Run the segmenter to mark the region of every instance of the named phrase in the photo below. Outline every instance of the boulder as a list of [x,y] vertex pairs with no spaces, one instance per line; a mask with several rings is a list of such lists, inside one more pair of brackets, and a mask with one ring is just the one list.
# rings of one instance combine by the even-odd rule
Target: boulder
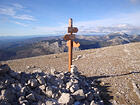
[[78,101],[84,99],[85,99],[85,95],[82,89],[80,89],[76,91],[72,94],[75,100],[76,99]]
[[58,103],[63,104],[71,105],[74,101],[70,94],[68,93],[62,93],[60,98],[58,99]]

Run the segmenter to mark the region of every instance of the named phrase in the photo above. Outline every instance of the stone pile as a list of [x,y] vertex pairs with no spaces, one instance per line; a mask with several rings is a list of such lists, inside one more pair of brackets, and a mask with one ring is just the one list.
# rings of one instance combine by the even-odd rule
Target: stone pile
[[61,72],[56,72],[54,69],[50,74],[46,74],[42,72],[28,73],[22,72],[18,73],[13,71],[5,64],[0,66],[0,105],[103,105],[103,102],[99,96],[99,92],[97,88],[95,89],[94,85],[94,81],[91,80],[84,76],[80,75],[80,73],[76,71],[76,67],[72,67],[73,71],[72,73],[66,72],[65,73]]

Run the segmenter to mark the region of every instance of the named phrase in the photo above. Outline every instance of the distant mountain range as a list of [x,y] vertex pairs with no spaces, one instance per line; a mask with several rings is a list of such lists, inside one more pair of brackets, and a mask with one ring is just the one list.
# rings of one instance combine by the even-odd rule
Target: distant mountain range
[[[51,54],[65,52],[69,51],[66,45],[66,41],[63,38],[63,36],[57,36],[39,37],[35,37],[31,36],[33,37],[0,37],[0,61],[7,60],[22,58],[32,57],[35,56]],[[97,35],[99,36],[93,35],[95,36],[89,35],[77,35],[75,41],[77,41],[81,44],[79,48],[75,48],[74,50],[83,50],[88,49],[99,48],[108,46],[112,46],[116,45],[125,44],[132,42],[140,42],[140,35],[129,35],[125,33],[121,33],[111,33],[107,35]]]

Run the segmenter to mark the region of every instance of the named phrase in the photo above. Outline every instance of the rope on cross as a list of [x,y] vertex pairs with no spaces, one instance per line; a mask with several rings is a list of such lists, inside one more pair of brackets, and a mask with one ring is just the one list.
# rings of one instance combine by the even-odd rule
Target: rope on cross
[[75,38],[75,34],[72,33],[77,33],[78,32],[78,28],[77,27],[73,27],[73,23],[72,18],[69,19],[69,23],[68,32],[70,34],[66,34],[64,37],[64,40],[67,40],[68,51],[69,59],[69,68],[68,66],[69,72],[71,72],[72,58],[72,51],[73,47],[79,47],[80,45],[80,43],[73,41]]

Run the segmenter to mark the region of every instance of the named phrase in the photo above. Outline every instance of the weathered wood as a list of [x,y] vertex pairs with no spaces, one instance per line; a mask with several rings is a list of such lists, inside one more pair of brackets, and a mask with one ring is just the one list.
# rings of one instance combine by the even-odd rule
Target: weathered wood
[[80,43],[78,42],[74,42],[73,40],[73,47],[80,47]]
[[[70,42],[69,47],[69,72],[71,72],[72,59],[72,46],[73,48],[72,43],[73,43],[72,40],[69,40],[69,44]],[[73,22],[71,17],[69,20],[69,27],[72,27],[73,26]],[[72,32],[69,34],[72,35]]]
[[73,47],[78,47],[81,45],[79,43],[71,41],[75,39],[75,35],[71,33],[75,33],[78,32],[78,28],[77,27],[73,27],[73,22],[71,17],[69,20],[69,22],[68,33],[69,33],[71,34],[66,34],[64,37],[64,40],[68,40],[67,43],[68,48],[69,62],[69,68],[68,66],[69,72],[71,72],[72,58],[72,51]]
[[77,33],[78,32],[78,28],[76,27],[68,27],[68,33]]
[[75,38],[75,34],[69,35],[70,34],[66,34],[64,37],[64,40],[74,40]]
[[[73,41],[73,47],[79,47],[80,45],[80,43],[78,42]],[[67,43],[68,48],[70,45],[69,40]]]

